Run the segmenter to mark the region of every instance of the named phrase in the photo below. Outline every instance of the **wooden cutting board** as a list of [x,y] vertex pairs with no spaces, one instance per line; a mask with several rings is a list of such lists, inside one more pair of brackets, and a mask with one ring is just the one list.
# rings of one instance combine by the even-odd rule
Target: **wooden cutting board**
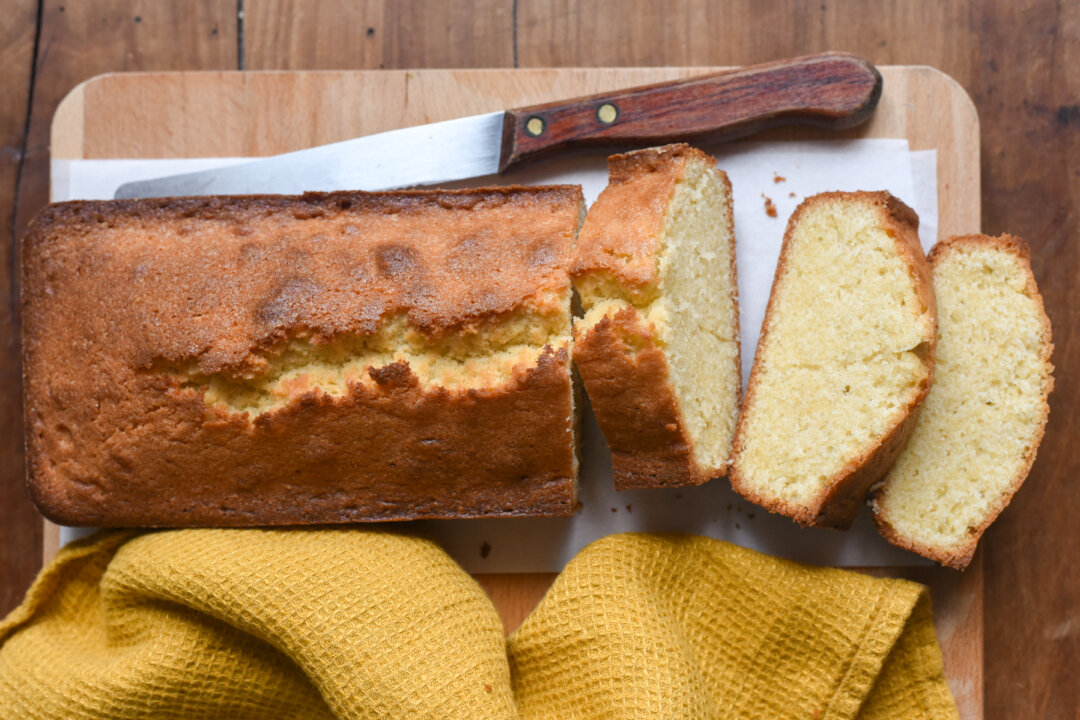
[[[255,156],[280,153],[396,128],[700,74],[721,68],[597,68],[593,69],[151,73],[102,75],[75,88],[61,104],[54,118],[51,140],[52,158],[169,158]],[[908,138],[912,149],[937,149],[939,197],[939,238],[980,230],[979,123],[974,105],[961,87],[949,77],[928,67],[883,67],[884,92],[873,120],[854,130],[834,134],[807,128],[770,131],[756,139],[863,137]],[[946,674],[964,718],[983,718],[982,552],[964,573],[941,568],[878,568],[867,572],[914,579],[930,585],[938,633],[945,658]],[[479,576],[501,614],[508,632],[519,624],[551,584],[554,574]],[[44,559],[49,560],[59,547],[59,528],[46,523]]]

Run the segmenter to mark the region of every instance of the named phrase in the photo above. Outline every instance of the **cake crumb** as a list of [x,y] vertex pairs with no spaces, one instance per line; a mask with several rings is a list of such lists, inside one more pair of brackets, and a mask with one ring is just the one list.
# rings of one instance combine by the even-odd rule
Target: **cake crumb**
[[774,183],[778,184],[786,181],[786,177],[780,175],[776,173],[774,173]]
[[493,688],[491,684],[485,682],[484,687],[485,691],[489,694],[493,692]]
[[790,192],[788,196],[790,198],[794,198],[796,197],[796,193],[794,192]]
[[615,507],[611,507],[610,510],[612,513],[616,513],[617,512],[617,508]]
[[754,519],[755,515],[755,513],[751,513],[753,512],[747,514],[747,519],[751,520]]
[[741,527],[739,523],[735,523],[735,528],[737,529],[741,529]]
[[491,551],[492,547],[487,541],[483,541],[481,545],[479,551],[481,559],[486,559],[489,555]]
[[776,207],[772,199],[762,193],[765,203],[765,211],[768,216],[774,218],[778,216]]
[[632,504],[628,504],[624,507],[626,507],[627,512],[632,512]]
[[732,510],[733,506],[731,503],[729,503],[726,508],[729,512]]

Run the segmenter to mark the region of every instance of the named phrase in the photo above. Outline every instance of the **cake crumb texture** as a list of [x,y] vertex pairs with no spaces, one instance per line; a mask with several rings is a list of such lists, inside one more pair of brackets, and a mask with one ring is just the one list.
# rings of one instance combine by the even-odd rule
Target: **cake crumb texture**
[[902,447],[932,378],[935,325],[934,299],[926,262],[917,237],[917,216],[888,193],[828,193],[805,199],[789,221],[735,442],[732,486],[749,499],[806,524],[848,527],[873,481],[879,479]]
[[1028,474],[1044,431],[1049,411],[1048,399],[1053,383],[1051,329],[1030,266],[1027,245],[1017,238],[976,235],[952,238],[937,245],[929,255],[940,316],[935,380],[907,447],[878,489],[872,503],[878,525],[889,541],[961,570],[969,563],[981,534],[1009,502]]

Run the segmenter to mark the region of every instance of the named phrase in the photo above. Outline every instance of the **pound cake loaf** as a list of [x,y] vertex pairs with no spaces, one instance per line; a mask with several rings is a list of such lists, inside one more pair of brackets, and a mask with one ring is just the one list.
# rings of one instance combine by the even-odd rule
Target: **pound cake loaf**
[[789,220],[734,442],[731,480],[734,489],[748,499],[803,524],[845,529],[851,525],[872,484],[883,476],[906,442],[932,381],[936,323],[935,301],[927,262],[917,236],[918,217],[909,207],[885,192],[832,193],[806,198]]
[[109,526],[240,526],[327,523],[395,519],[530,515],[570,516],[576,501],[575,415],[571,379],[571,287],[568,272],[584,202],[578,186],[76,202],[48,206],[35,220],[25,240],[23,267],[24,357],[28,477],[31,494],[46,517],[65,524]]
[[610,183],[589,210],[575,252],[572,273],[586,315],[574,325],[575,361],[592,406],[612,452],[615,486],[620,489],[695,485],[726,474],[741,390],[736,272],[730,183],[711,156],[681,143],[612,156],[609,160]]
[[1052,388],[1051,328],[1031,270],[1027,245],[1015,237],[976,235],[950,238],[934,247],[929,257],[939,312],[937,355],[934,383],[907,447],[874,493],[871,503],[879,530],[891,542],[959,570],[968,565],[981,535],[1006,506],[1027,477],[1043,435],[1049,411],[1048,396]]

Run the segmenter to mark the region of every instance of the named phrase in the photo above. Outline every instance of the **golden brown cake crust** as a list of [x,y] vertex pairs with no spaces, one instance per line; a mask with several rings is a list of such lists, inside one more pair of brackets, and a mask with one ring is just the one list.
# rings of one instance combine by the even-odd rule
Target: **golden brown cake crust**
[[686,144],[672,144],[608,157],[609,184],[589,210],[588,221],[582,228],[571,270],[574,278],[597,272],[608,274],[633,291],[656,284],[658,280],[657,256],[668,206],[674,193],[677,180],[683,175],[686,163],[692,159],[715,165],[715,158]]
[[[912,432],[932,382],[936,341],[936,304],[929,266],[918,236],[918,216],[911,208],[887,192],[827,192],[806,199],[796,209],[787,226],[758,346],[733,444],[732,456],[734,460],[729,475],[733,488],[744,497],[770,511],[788,516],[802,525],[848,529],[852,524],[872,485],[884,476],[906,444]],[[842,199],[870,202],[878,209],[883,226],[889,228],[899,253],[913,272],[916,292],[935,320],[935,328],[927,345],[924,359],[928,368],[928,378],[921,386],[911,405],[898,411],[881,441],[858,457],[853,458],[826,482],[827,490],[810,505],[794,505],[760,495],[741,476],[738,460],[743,448],[744,419],[753,403],[761,354],[777,296],[776,289],[787,264],[793,230],[804,212],[814,203]]]
[[455,191],[417,191],[64,203],[45,208],[25,236],[23,265],[24,375],[29,486],[44,514],[66,524],[166,526],[287,524],[491,515],[570,515],[575,501],[572,400],[567,346],[547,347],[535,367],[517,366],[505,385],[472,389],[423,386],[405,362],[368,370],[371,382],[355,383],[337,397],[310,389],[278,409],[252,416],[210,404],[163,368],[185,366],[231,379],[256,376],[282,344],[298,339],[316,345],[341,337],[372,335],[384,317],[398,315],[431,341],[516,312],[559,312],[553,299],[568,288],[568,269],[582,201],[579,187],[556,186]]
[[[576,323],[574,356],[593,409],[612,454],[615,488],[620,490],[698,485],[726,474],[726,468],[708,468],[698,465],[680,405],[672,385],[668,360],[650,323],[631,305],[607,315],[586,332]],[[618,282],[630,298],[658,284],[658,256],[666,217],[678,180],[685,174],[687,162],[696,161],[715,167],[715,158],[687,144],[674,144],[609,156],[609,184],[591,208],[579,236],[571,271],[575,280],[595,274],[608,275]],[[725,173],[716,173],[731,197],[731,185]],[[731,254],[731,278],[736,278],[735,255]],[[738,344],[738,315],[736,311],[735,337]],[[729,205],[727,225],[734,226]],[[737,372],[740,360],[737,346],[735,362]]]
[[586,333],[575,327],[574,357],[585,382],[590,401],[611,451],[616,489],[648,488],[696,485],[712,479],[714,470],[699,467],[694,459],[693,444],[685,428],[678,400],[672,389],[666,355],[659,346],[654,330],[645,323],[635,308],[628,306],[604,317]]
[[[874,522],[882,536],[892,544],[911,551],[954,569],[963,570],[970,564],[982,534],[1009,504],[1028,476],[1043,438],[1049,414],[1049,406],[1046,405],[1033,441],[1018,473],[1009,487],[989,511],[984,521],[970,533],[969,540],[963,546],[951,550],[924,544],[897,534],[890,524],[887,516],[876,511],[879,506],[877,502],[884,492],[884,486],[877,487],[873,494]],[[931,273],[949,253],[965,248],[981,248],[988,247],[1012,254],[1019,260],[1027,276],[1026,292],[1035,302],[1040,314],[1043,331],[1043,351],[1042,362],[1049,366],[1053,349],[1051,324],[1044,307],[1043,299],[1038,290],[1030,263],[1030,249],[1025,241],[1017,237],[1005,234],[996,237],[978,234],[951,237],[936,244],[927,255]],[[1044,397],[1048,397],[1054,386],[1053,376],[1049,372],[1043,389]]]

